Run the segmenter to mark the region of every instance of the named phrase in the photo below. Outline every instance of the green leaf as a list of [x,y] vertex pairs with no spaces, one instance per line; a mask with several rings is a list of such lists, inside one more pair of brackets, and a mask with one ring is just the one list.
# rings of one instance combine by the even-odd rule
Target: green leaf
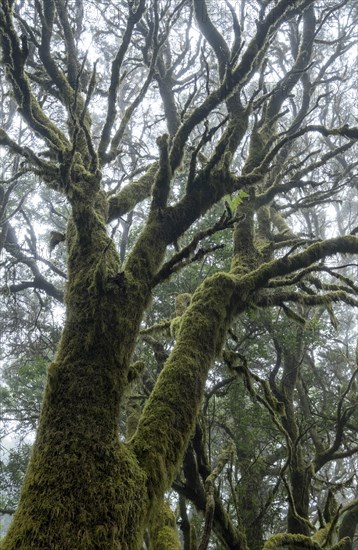
[[224,198],[227,202],[232,211],[235,211],[237,208],[244,200],[246,198],[250,195],[249,194],[243,190],[241,190],[233,197],[227,194]]

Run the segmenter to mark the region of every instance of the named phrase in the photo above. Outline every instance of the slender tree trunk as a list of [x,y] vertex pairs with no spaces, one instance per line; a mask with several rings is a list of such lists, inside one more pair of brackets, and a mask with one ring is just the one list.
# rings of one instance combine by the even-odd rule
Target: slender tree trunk
[[307,536],[312,535],[307,522],[309,515],[309,504],[311,476],[307,469],[294,469],[290,468],[290,478],[293,503],[289,503],[289,507],[287,519],[287,529],[289,533],[306,535]]

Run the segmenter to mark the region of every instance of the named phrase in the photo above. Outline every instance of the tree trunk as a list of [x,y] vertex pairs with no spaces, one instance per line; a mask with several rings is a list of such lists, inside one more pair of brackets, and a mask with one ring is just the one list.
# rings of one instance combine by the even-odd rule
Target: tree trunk
[[339,539],[342,539],[346,537],[349,537],[351,541],[351,545],[353,548],[353,543],[354,537],[356,533],[358,525],[358,500],[350,509],[345,512],[342,518],[339,528]]
[[289,507],[287,521],[287,527],[288,533],[310,536],[311,532],[308,525],[309,509],[309,503],[311,476],[307,469],[294,469],[290,468],[290,478],[293,503],[289,502]]
[[22,492],[19,508],[3,544],[4,550],[29,548],[58,550],[89,549],[93,548],[112,549],[118,548],[132,550],[140,548],[146,515],[147,503],[145,476],[132,453],[119,441],[118,434],[120,404],[144,304],[148,296],[140,295],[137,287],[121,278],[112,281],[119,269],[118,257],[113,244],[107,235],[104,223],[105,215],[100,192],[91,200],[77,202],[67,229],[69,279],[66,294],[66,321],[57,356],[49,368],[47,382],[37,436]]

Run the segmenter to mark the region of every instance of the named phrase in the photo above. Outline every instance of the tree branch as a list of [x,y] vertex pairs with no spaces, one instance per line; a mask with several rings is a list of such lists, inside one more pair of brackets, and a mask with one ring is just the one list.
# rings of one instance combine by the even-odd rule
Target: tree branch
[[139,4],[136,10],[133,13],[131,7],[129,7],[129,11],[126,28],[123,36],[121,45],[112,63],[111,76],[111,81],[108,93],[108,101],[106,121],[103,127],[98,150],[99,157],[103,162],[111,137],[111,131],[115,122],[116,112],[117,93],[120,80],[120,70],[126,53],[130,43],[133,30],[135,26],[141,18],[145,9],[145,0],[140,0]]

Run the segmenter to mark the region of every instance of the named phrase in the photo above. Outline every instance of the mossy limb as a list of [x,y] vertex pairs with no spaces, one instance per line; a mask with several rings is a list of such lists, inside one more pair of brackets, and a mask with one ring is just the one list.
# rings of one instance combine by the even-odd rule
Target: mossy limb
[[313,541],[310,537],[304,535],[298,534],[281,533],[272,536],[267,540],[262,550],[280,550],[283,548],[294,548],[296,549],[303,548],[311,550],[321,550],[321,546],[317,542]]
[[218,273],[204,282],[194,294],[190,305],[185,312],[178,329],[176,346],[165,364],[154,389],[145,407],[136,432],[130,444],[148,476],[148,490],[151,498],[154,494],[159,500],[169,487],[174,477],[194,426],[200,404],[208,370],[221,349],[226,332],[234,307],[235,279],[229,274]]
[[179,541],[178,532],[176,525],[176,518],[168,503],[163,499],[155,508],[151,515],[150,538],[150,546],[152,550],[181,550],[181,546]]

